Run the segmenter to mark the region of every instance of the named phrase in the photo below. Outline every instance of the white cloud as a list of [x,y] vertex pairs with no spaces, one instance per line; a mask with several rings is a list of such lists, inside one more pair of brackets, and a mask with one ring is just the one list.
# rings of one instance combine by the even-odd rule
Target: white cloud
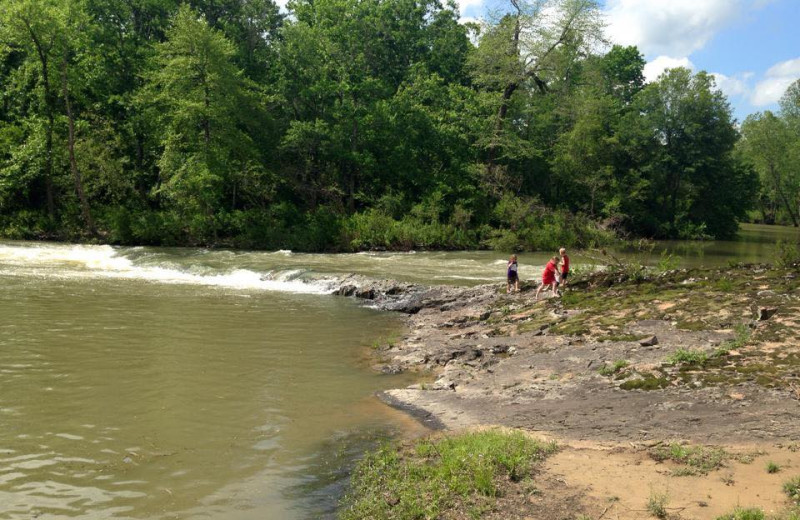
[[749,87],[746,81],[753,75],[750,73],[746,73],[737,77],[732,77],[719,73],[711,73],[715,80],[718,89],[724,93],[729,98],[742,96],[749,93]]
[[694,64],[690,61],[688,57],[676,58],[662,55],[651,61],[645,65],[643,73],[647,82],[654,82],[665,70],[680,67],[694,69]]
[[703,47],[720,30],[740,16],[745,0],[608,0],[606,12],[608,20],[608,33],[611,40],[624,45],[636,45],[645,55],[678,56],[687,56]]
[[484,0],[456,0],[457,5],[458,4],[460,12],[463,15],[468,8],[473,7],[482,7]]
[[800,57],[778,63],[768,69],[763,80],[757,83],[753,91],[751,98],[751,102],[754,106],[761,107],[777,103],[790,85],[800,77]]

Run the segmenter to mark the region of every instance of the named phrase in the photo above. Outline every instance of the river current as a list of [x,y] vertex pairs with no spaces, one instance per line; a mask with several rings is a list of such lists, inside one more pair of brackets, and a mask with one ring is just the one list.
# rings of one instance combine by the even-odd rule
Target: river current
[[[328,294],[337,276],[350,272],[424,283],[473,284],[503,281],[505,257],[491,252],[376,253],[331,255],[189,249],[131,248],[0,241],[0,519],[59,518],[175,518],[274,519],[326,518],[333,515],[349,464],[365,449],[386,436],[422,434],[421,427],[404,415],[381,404],[373,395],[379,390],[408,384],[409,379],[376,374],[370,367],[370,345],[403,333],[400,318]],[[748,226],[738,242],[659,243],[651,261],[658,262],[663,247],[680,256],[682,265],[723,265],[729,261],[772,261],[775,238],[798,238],[795,229]],[[547,254],[520,255],[521,278],[537,278]],[[574,254],[573,266],[597,261],[593,258]]]

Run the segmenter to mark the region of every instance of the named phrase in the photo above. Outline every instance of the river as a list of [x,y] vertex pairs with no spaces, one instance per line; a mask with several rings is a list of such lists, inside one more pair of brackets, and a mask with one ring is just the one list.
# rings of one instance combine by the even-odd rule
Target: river
[[[409,378],[377,375],[370,368],[369,347],[375,342],[402,333],[400,318],[363,307],[349,299],[327,296],[333,276],[351,272],[425,283],[471,284],[503,281],[505,257],[491,252],[374,253],[331,255],[189,249],[133,248],[0,241],[0,518],[175,518],[294,519],[332,516],[349,465],[364,448],[387,436],[420,434],[422,428],[404,415],[380,404],[373,396],[376,391],[409,383]],[[729,261],[771,261],[775,238],[797,239],[796,229],[746,226],[741,240],[729,242],[661,242],[644,261],[659,261],[662,248],[679,255],[682,265],[724,265]],[[519,255],[523,278],[536,278],[546,254]],[[596,262],[596,256],[573,255],[575,265]]]

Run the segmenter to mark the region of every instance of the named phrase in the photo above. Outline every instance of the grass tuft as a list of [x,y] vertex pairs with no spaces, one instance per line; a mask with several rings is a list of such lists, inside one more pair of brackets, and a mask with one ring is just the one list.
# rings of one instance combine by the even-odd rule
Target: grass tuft
[[626,360],[616,360],[612,365],[604,364],[604,366],[598,369],[598,374],[605,376],[610,376],[616,374],[631,364]]
[[675,443],[673,443],[668,446],[659,446],[650,450],[650,457],[659,462],[669,460],[689,467],[694,473],[683,468],[676,470],[675,476],[683,476],[695,474],[706,474],[711,471],[721,468],[729,455],[724,449],[717,447],[695,446],[688,446]]
[[758,508],[737,508],[731,513],[717,517],[717,520],[765,520],[766,518],[764,512]]
[[652,490],[647,505],[647,510],[655,517],[661,519],[665,519],[669,516],[667,510],[668,496],[666,493],[657,493]]
[[769,474],[774,474],[779,472],[781,468],[778,464],[770,460],[767,464],[766,469]]
[[417,440],[413,446],[404,448],[396,444],[388,444],[368,455],[357,467],[352,478],[350,492],[344,499],[339,517],[343,520],[370,518],[397,519],[438,518],[448,511],[460,511],[467,517],[479,515],[491,508],[494,500],[503,491],[500,482],[504,479],[516,482],[529,478],[536,463],[556,450],[555,444],[540,442],[519,431],[487,430],[434,439]]
[[702,365],[709,359],[706,353],[697,349],[691,349],[679,348],[672,354],[666,358],[666,363],[671,365],[684,364],[695,364]]

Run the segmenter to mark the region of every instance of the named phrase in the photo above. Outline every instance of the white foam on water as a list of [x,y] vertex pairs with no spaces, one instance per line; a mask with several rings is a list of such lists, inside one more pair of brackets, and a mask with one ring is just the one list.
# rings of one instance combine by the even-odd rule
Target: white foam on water
[[198,274],[172,267],[138,265],[133,261],[121,255],[112,246],[58,245],[12,245],[0,244],[0,268],[26,271],[34,271],[39,275],[61,278],[97,278],[139,280],[157,283],[196,285],[234,289],[271,291],[310,294],[325,294],[331,292],[331,280],[305,281],[297,277],[304,271],[294,270],[265,274],[245,269]]

